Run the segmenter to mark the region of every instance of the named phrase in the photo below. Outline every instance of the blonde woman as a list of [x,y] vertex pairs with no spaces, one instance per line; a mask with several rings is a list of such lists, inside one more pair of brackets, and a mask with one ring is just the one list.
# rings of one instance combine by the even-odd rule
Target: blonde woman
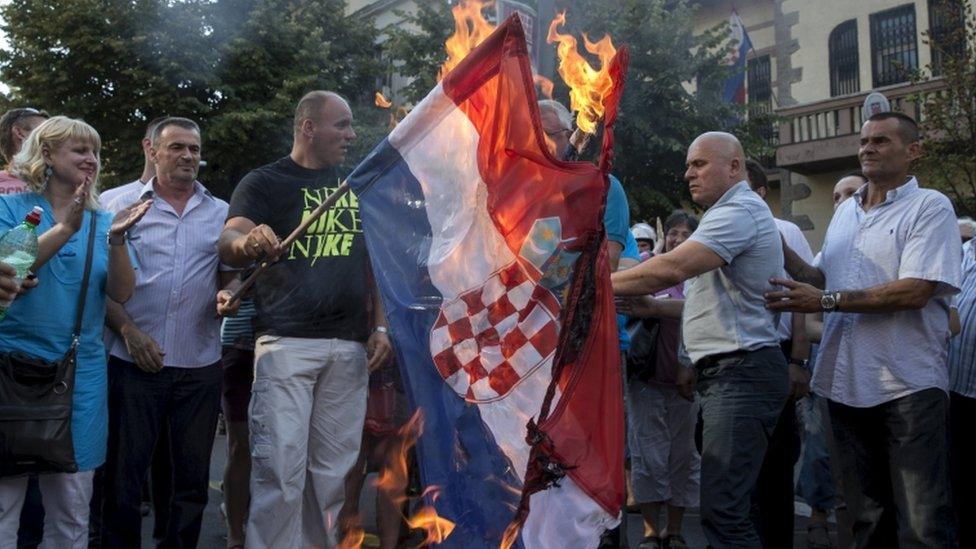
[[[12,171],[28,185],[29,193],[0,196],[0,232],[18,224],[35,205],[44,209],[39,227],[38,257],[31,270],[37,274],[38,285],[14,300],[0,329],[0,351],[18,351],[55,361],[68,349],[86,260],[88,234],[92,227],[90,211],[97,210],[99,200],[95,192],[100,168],[100,138],[96,130],[84,122],[59,116],[46,120],[34,130],[12,162]],[[147,211],[149,203],[137,204],[114,217],[106,211],[95,211],[95,243],[80,340],[73,398],[72,435],[79,472],[67,474],[42,474],[39,479],[45,510],[43,547],[87,548],[89,507],[94,469],[104,462],[107,442],[107,387],[106,358],[102,340],[106,297],[125,302],[134,289],[134,272],[129,260],[125,234]],[[0,548],[16,547],[18,523],[27,483],[27,477],[0,478]]]

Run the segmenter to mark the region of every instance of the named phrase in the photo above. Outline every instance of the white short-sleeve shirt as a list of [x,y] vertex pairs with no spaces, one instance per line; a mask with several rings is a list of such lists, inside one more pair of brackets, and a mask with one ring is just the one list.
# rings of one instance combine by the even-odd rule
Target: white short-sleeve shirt
[[822,340],[812,385],[817,394],[848,406],[871,407],[929,388],[948,389],[947,350],[949,336],[948,319],[951,296],[959,290],[961,280],[959,234],[955,213],[949,200],[937,191],[919,188],[917,180],[913,177],[903,185],[888,192],[885,201],[866,212],[860,207],[868,189],[866,184],[837,209],[826,234],[819,265],[825,275],[827,291],[861,290],[901,279],[912,278],[940,283],[934,295],[922,309],[880,314],[834,312],[825,314]]

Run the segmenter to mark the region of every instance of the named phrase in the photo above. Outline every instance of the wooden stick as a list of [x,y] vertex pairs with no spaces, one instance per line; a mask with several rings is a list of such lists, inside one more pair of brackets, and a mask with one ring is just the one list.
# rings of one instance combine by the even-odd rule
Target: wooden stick
[[[334,206],[339,199],[349,191],[349,186],[347,181],[343,181],[343,183],[332,193],[297,227],[279,244],[283,252],[329,209]],[[263,273],[272,263],[270,260],[266,259],[259,263],[258,267],[251,274],[234,293],[226,305],[231,306],[241,299],[242,295],[253,285],[259,275]]]

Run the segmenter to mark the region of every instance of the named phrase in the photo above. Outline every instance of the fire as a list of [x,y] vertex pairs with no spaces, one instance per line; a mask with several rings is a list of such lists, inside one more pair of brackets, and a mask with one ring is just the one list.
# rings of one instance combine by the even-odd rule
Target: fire
[[423,413],[419,408],[408,421],[397,432],[397,443],[391,451],[395,454],[392,460],[394,464],[383,469],[375,483],[375,487],[394,497],[400,505],[406,497],[402,495],[409,481],[408,458],[410,450],[415,444],[423,430]]
[[[383,469],[375,483],[376,487],[390,496],[400,506],[407,500],[404,494],[409,481],[408,460],[409,452],[423,432],[423,413],[419,408],[405,425],[398,430],[398,439],[393,449],[394,455],[391,465]],[[443,542],[455,528],[454,522],[437,515],[435,508],[431,505],[424,505],[410,518],[405,518],[407,525],[412,529],[422,529],[426,531],[425,545]],[[429,497],[432,503],[436,501],[440,489],[434,485],[424,491],[422,497]]]
[[[441,543],[451,534],[455,527],[453,522],[437,515],[436,511],[432,505],[423,505],[411,518],[407,519],[408,526],[412,529],[423,529],[427,531],[427,536],[421,546],[428,545],[432,543]],[[435,502],[439,495],[440,489],[435,486],[430,486],[424,492],[422,497],[430,497],[432,502]]]
[[577,112],[577,126],[583,131],[590,134],[595,133],[597,124],[604,114],[604,103],[613,88],[613,81],[609,74],[610,63],[616,53],[610,37],[606,36],[597,42],[591,42],[584,33],[584,45],[587,52],[596,56],[600,63],[600,69],[596,69],[577,51],[577,41],[573,36],[561,33],[556,30],[566,22],[565,12],[561,12],[555,17],[550,25],[547,39],[547,43],[557,43],[557,53],[559,60],[558,72],[570,90],[571,109]]
[[445,46],[448,56],[438,75],[438,81],[442,80],[446,75],[466,57],[469,53],[495,30],[495,26],[487,22],[482,13],[483,9],[492,5],[493,0],[463,0],[452,8],[452,12],[455,23],[455,33],[447,39]]
[[384,96],[380,91],[376,91],[374,101],[377,107],[385,109],[388,109],[394,104]]
[[510,549],[514,544],[520,532],[521,528],[514,522],[507,526],[500,544],[500,549]]
[[436,511],[432,506],[424,505],[414,516],[407,520],[407,524],[412,529],[425,529],[427,532],[427,536],[422,545],[427,545],[433,543],[441,543],[454,531],[455,524],[451,521],[437,515]]
[[340,542],[337,549],[361,549],[365,536],[364,529],[357,527],[349,530]]

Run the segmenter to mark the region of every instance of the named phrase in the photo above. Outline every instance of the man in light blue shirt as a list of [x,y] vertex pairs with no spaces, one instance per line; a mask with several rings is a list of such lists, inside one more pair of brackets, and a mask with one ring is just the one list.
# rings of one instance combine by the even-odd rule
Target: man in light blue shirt
[[768,207],[746,182],[744,155],[738,140],[728,133],[710,132],[699,136],[688,149],[686,178],[694,202],[708,208],[693,236],[670,252],[655,257],[633,268],[615,273],[611,277],[616,295],[640,295],[655,292],[689,279],[683,316],[684,345],[696,368],[679,370],[678,386],[688,399],[697,372],[703,423],[701,474],[701,511],[704,530],[710,545],[715,548],[751,548],[761,546],[756,529],[750,518],[750,500],[770,436],[785,403],[788,390],[787,364],[778,343],[777,316],[764,308],[763,293],[771,289],[767,280],[781,274],[782,240]]
[[845,497],[854,527],[854,543],[859,547],[955,547],[955,531],[948,477],[948,370],[946,366],[950,299],[960,286],[959,232],[951,202],[938,191],[920,188],[916,179],[907,174],[911,163],[921,155],[918,127],[912,119],[900,113],[887,112],[872,116],[862,127],[859,160],[868,182],[837,208],[826,234],[819,264],[812,267],[787,248],[786,269],[796,281],[774,280],[788,290],[771,292],[766,296],[770,310],[825,313],[818,365],[813,376],[813,391],[829,400],[830,416],[838,447]]

